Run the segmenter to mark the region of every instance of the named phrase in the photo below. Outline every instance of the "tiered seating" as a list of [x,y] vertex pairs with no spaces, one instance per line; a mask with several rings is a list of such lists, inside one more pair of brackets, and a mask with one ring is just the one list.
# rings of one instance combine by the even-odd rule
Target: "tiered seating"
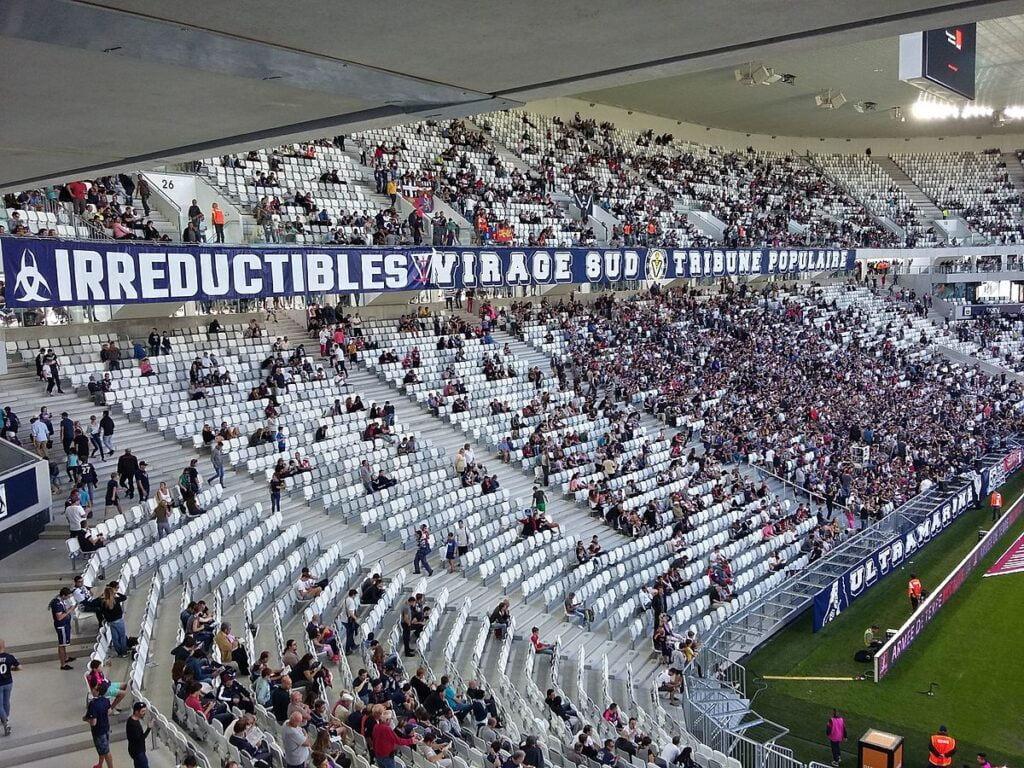
[[[264,198],[271,204],[279,238],[297,243],[369,243],[372,238],[374,215],[380,206],[370,197],[371,191],[364,183],[362,171],[350,156],[328,142],[318,141],[250,152],[246,154],[204,159],[199,171],[230,198],[238,201],[244,210],[252,213]],[[296,195],[311,195],[315,211],[296,203]],[[323,174],[337,173],[338,182],[321,180]],[[327,220],[320,217],[320,211],[327,211]],[[277,183],[266,183],[269,177]],[[294,224],[300,221],[302,231]]]
[[973,231],[985,236],[993,243],[1021,243],[1021,199],[1002,168],[999,154],[991,152],[957,152],[947,153],[893,154],[892,158],[922,190],[942,209],[964,217]]
[[[427,122],[370,131],[356,135],[356,140],[365,142],[370,154],[376,155],[376,161],[385,166],[391,162],[396,164],[401,187],[406,194],[415,194],[418,189],[431,189],[470,220],[483,238],[503,242],[501,232],[506,225],[512,228],[510,244],[523,245],[530,243],[565,247],[575,244],[578,227],[570,223],[564,211],[532,180],[500,158],[493,147],[479,134],[471,132],[459,121],[442,124]],[[477,225],[477,217],[483,211],[489,226],[482,228]]]
[[938,240],[934,233],[927,232],[927,227],[921,224],[914,204],[883,169],[862,154],[823,154],[814,156],[813,162],[861,201],[865,207],[877,216],[884,216],[908,233],[903,244],[915,247],[924,247],[936,244]]
[[[557,185],[561,183],[567,191],[592,191],[605,207],[631,225],[641,244],[697,244],[694,230],[688,227],[673,206],[709,211],[726,224],[725,242],[735,245],[775,244],[862,245],[894,244],[894,238],[875,225],[867,211],[835,187],[824,174],[792,155],[760,151],[735,152],[713,147],[673,145],[670,136],[656,139],[649,133],[621,133],[611,124],[576,118],[568,122],[520,111],[488,115],[486,120],[499,137],[528,153]],[[648,182],[669,193],[664,197],[649,194]]]

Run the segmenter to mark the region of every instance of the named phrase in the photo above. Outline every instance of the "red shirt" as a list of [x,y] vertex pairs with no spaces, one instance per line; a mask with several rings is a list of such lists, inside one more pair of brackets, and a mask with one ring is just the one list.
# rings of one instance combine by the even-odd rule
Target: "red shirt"
[[393,756],[398,746],[413,746],[415,743],[414,739],[410,738],[399,737],[394,730],[389,727],[385,724],[377,723],[372,732],[372,750],[375,758],[387,758]]

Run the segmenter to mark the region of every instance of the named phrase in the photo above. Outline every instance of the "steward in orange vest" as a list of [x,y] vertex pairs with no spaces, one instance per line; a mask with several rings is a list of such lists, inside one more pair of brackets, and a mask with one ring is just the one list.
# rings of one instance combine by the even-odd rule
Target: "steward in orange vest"
[[911,602],[912,610],[916,611],[923,597],[923,589],[920,581],[915,574],[911,574],[911,577],[908,583],[908,594]]
[[998,490],[993,490],[990,496],[989,502],[992,509],[992,517],[993,521],[997,520],[1001,515],[1002,497]]
[[930,737],[929,752],[929,764],[941,768],[947,768],[952,765],[952,758],[956,751],[956,743],[955,739],[948,735],[947,727],[943,725],[939,729],[938,733],[934,734]]

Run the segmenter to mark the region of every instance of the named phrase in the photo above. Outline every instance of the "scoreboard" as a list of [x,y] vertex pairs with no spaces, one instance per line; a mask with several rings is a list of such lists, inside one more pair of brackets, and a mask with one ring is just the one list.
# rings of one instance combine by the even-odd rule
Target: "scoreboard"
[[945,98],[974,100],[975,96],[977,24],[971,23],[904,35],[900,36],[900,79],[933,95]]

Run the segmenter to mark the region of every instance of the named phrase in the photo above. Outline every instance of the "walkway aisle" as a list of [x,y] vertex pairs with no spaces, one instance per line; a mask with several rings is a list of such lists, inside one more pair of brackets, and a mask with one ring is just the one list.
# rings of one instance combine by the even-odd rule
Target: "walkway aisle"
[[[22,727],[16,735],[26,745],[52,741],[56,754],[72,755],[89,748],[88,731],[79,724],[84,698],[81,677],[92,634],[82,645],[75,673],[58,673],[55,664],[30,664],[17,681],[15,700],[24,714],[14,720]],[[299,522],[305,538],[319,531],[322,547],[341,540],[346,554],[364,550],[364,568],[371,568],[382,559],[386,578],[404,567],[411,572],[412,550],[402,550],[395,542],[326,514],[318,500],[308,505],[299,493],[282,500],[283,526]],[[45,613],[45,604],[71,576],[63,546],[67,526],[61,516],[49,525],[44,539],[0,563],[0,581],[20,590],[16,600]],[[115,408],[115,443],[118,455],[127,447],[149,464],[154,488],[162,479],[172,484],[191,457],[199,456],[202,475],[210,474],[208,454],[136,421],[129,421]],[[430,416],[426,410],[360,367],[350,373],[351,390],[362,394],[366,402],[390,400],[395,404],[399,422],[440,448],[453,460],[456,450],[471,439],[452,426]],[[562,611],[545,612],[538,595],[525,604],[517,587],[509,590],[520,633],[527,634],[531,626],[538,625],[546,641],[562,635],[564,653],[574,655],[578,642],[586,643],[589,659],[608,652],[617,660],[633,654],[623,643],[608,641],[605,633],[593,633],[563,621]],[[11,372],[0,378],[6,398],[24,422],[23,439],[27,442],[27,421],[41,403],[48,405],[56,420],[63,410],[84,423],[91,414],[101,415],[103,409],[82,396],[70,392],[47,399],[31,368],[13,360]],[[145,689],[157,707],[170,716],[170,651],[176,640],[181,587],[172,587],[165,594],[150,650],[154,665],[147,672]],[[436,573],[429,581],[429,596],[448,586],[451,605],[454,610],[467,597],[472,598],[474,620],[489,612],[502,596],[500,585],[444,572],[440,549],[446,531],[434,531],[439,545],[431,559]],[[562,499],[555,488],[548,509],[565,533],[586,539],[597,532],[607,549],[626,541],[582,508]],[[490,446],[472,445],[514,500],[528,505],[534,479],[514,466],[500,463]],[[236,469],[226,475],[225,493],[239,495],[241,510],[259,502],[269,515],[269,491],[262,475],[252,476]],[[28,765],[44,768],[49,753],[20,753],[15,740],[5,742],[0,767]],[[136,635],[151,574],[141,577],[128,604],[129,633]],[[49,647],[49,623],[32,621],[33,630],[11,643],[11,650]],[[510,337],[499,339],[514,349],[520,369],[539,364],[549,372],[547,357]],[[269,327],[270,336],[287,335],[293,340],[305,337],[302,328],[285,318]],[[285,626],[285,636],[298,638],[303,631],[296,617]],[[111,667],[111,677],[123,679],[127,674],[127,663],[117,660]],[[266,614],[258,648],[264,648],[273,636]],[[115,468],[116,457],[100,463],[97,467],[101,480]],[[53,703],[30,695],[36,687],[56,693]],[[55,514],[59,515],[66,484],[55,497]],[[114,730],[123,734],[123,727],[115,724]],[[59,727],[47,731],[49,721]],[[227,614],[237,623],[237,612]],[[153,763],[162,768],[159,757]],[[390,616],[385,629],[394,622]]]

